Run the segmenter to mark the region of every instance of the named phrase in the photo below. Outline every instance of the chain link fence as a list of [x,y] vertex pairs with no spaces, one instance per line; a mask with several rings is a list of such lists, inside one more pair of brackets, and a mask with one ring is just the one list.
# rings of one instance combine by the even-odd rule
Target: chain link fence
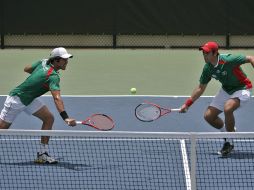
[[219,43],[220,47],[227,48],[254,48],[254,35],[187,35],[120,35],[103,35],[105,34],[100,35],[68,34],[64,35],[54,34],[32,34],[14,35],[8,34],[1,37],[1,48],[15,48],[19,47],[24,48],[47,48],[51,47],[62,46],[76,48],[195,48],[208,41],[215,41]]

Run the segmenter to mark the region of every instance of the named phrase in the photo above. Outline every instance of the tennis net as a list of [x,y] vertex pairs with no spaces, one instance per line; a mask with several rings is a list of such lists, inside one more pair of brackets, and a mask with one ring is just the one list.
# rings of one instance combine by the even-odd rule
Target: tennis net
[[[4,130],[0,130],[0,189],[84,189],[95,190],[115,189],[120,190],[124,189],[133,190],[159,190],[178,189],[182,190],[207,189],[251,189],[254,185],[254,133],[178,133],[156,132],[122,132],[112,131],[108,132],[74,131]],[[49,153],[60,161],[58,164],[39,164],[33,163],[39,148],[40,140],[40,136],[50,136]],[[235,148],[231,155],[225,158],[217,154],[224,142],[224,137],[233,140]]]

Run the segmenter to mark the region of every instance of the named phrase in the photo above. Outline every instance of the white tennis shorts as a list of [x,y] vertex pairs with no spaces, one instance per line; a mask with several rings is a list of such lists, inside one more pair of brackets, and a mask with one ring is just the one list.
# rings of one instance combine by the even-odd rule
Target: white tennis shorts
[[40,109],[45,105],[39,98],[34,99],[28,106],[26,106],[21,102],[19,97],[17,96],[7,96],[6,101],[5,99],[4,107],[1,112],[0,117],[0,119],[6,122],[11,123],[14,121],[18,114],[22,112],[23,111],[29,115],[31,115],[36,112]]
[[240,101],[240,107],[242,107],[249,99],[250,101],[251,95],[251,89],[241,90],[235,92],[231,95],[230,95],[221,88],[220,90],[215,96],[210,105],[211,106],[216,108],[222,111],[224,110],[224,105],[226,101],[232,98],[238,98]]

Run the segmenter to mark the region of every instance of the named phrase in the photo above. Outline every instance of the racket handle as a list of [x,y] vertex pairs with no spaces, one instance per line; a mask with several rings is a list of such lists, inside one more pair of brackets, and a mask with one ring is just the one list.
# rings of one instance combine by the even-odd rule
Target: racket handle
[[172,112],[176,112],[182,110],[179,108],[174,108],[176,109],[171,109]]
[[82,121],[76,121],[76,124],[82,124]]

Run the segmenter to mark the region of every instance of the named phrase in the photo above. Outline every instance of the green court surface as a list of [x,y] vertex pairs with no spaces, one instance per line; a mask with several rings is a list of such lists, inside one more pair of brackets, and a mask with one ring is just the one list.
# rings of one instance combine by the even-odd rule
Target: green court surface
[[[69,64],[66,71],[61,71],[61,87],[63,95],[130,95],[130,87],[137,87],[137,95],[190,95],[193,89],[198,83],[199,77],[204,64],[202,53],[195,49],[180,50],[170,49],[161,50],[155,49],[130,50],[130,49],[105,50],[97,49],[66,49],[75,56],[69,60]],[[0,94],[5,95],[14,87],[23,81],[29,75],[23,72],[25,65],[30,64],[40,59],[47,58],[52,49],[6,49],[0,51]],[[220,86],[219,82],[212,80],[209,85],[204,95],[214,95]],[[221,50],[220,53],[232,53],[250,55],[254,54],[253,50],[246,50],[241,49],[237,50]],[[252,81],[254,81],[254,71],[249,63],[242,67]]]

